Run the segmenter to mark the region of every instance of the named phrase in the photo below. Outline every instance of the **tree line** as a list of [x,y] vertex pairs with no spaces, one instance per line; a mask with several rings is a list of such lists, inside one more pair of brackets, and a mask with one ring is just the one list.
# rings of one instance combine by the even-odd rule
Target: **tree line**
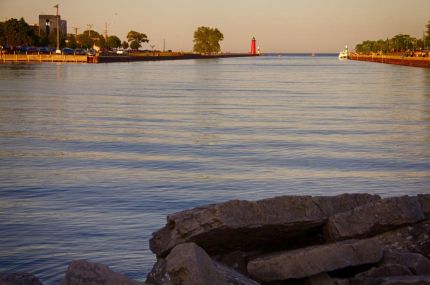
[[122,48],[126,49],[130,47],[132,49],[139,49],[142,45],[144,43],[149,41],[148,37],[143,33],[138,32],[133,30],[127,34],[127,41],[123,41],[121,42],[120,38],[114,35],[108,36],[106,37],[93,30],[86,30],[82,33],[77,35],[69,34],[67,37],[67,46],[71,48],[91,48],[95,45],[101,48],[105,48],[109,49],[122,47]]
[[411,51],[424,50],[430,48],[430,20],[426,26],[427,29],[422,38],[418,39],[409,35],[405,34],[398,34],[392,38],[388,38],[385,40],[380,39],[376,41],[368,40],[356,45],[355,51],[361,53],[387,53],[400,52]]
[[[30,26],[23,18],[19,19],[12,18],[0,23],[0,48],[14,50],[20,46],[51,47],[56,47],[57,35],[55,27],[47,36],[43,32],[40,36],[38,26]],[[150,42],[146,34],[131,30],[127,35],[126,41],[122,41],[116,35],[104,36],[96,31],[90,29],[84,31],[80,34],[73,34],[61,35],[60,44],[61,48],[67,47],[75,49],[80,48],[89,49],[95,46],[108,49],[121,47],[125,49],[129,48],[134,49],[139,49],[143,43]],[[223,34],[216,28],[212,28],[202,26],[197,28],[194,34],[194,52],[204,54],[219,53],[221,50],[220,43],[224,38]]]
[[[53,47],[56,47],[56,31],[55,27],[48,35],[43,34],[39,35],[38,26],[30,26],[23,18],[19,19],[12,18],[0,23],[0,46],[13,50],[19,46]],[[86,30],[79,34],[73,34],[61,35],[60,42],[60,47],[81,48],[91,48],[95,45],[101,48],[117,48],[121,47],[125,49],[130,47],[132,49],[137,49],[141,47],[144,42],[149,42],[148,38],[146,34],[131,30],[127,35],[127,41],[121,41],[119,37],[113,35],[105,37],[96,31],[92,30]]]

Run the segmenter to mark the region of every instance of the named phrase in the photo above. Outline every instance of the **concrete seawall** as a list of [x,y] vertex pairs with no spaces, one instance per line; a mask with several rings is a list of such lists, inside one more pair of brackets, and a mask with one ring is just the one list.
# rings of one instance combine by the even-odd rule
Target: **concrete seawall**
[[48,54],[1,54],[0,58],[0,62],[66,62],[83,63],[87,63],[88,57],[85,55],[70,55]]
[[161,55],[157,54],[147,54],[141,55],[137,54],[123,55],[102,55],[98,56],[76,55],[39,54],[0,54],[0,62],[59,62],[82,63],[99,63],[122,62],[151,61],[174,60],[197,59],[211,59],[220,58],[243,57],[256,56],[245,53],[220,54],[212,55],[206,55],[187,53],[182,54],[178,53],[174,53],[170,54],[165,54]]
[[380,55],[362,55],[351,53],[348,55],[348,59],[352,60],[363,61],[375,62],[379,63],[392,64],[408,66],[417,67],[430,68],[430,57],[404,57],[400,56]]
[[253,55],[243,53],[231,54],[226,54],[206,55],[185,53],[183,54],[161,55],[156,54],[152,55],[144,54],[146,55],[136,55],[130,54],[132,55],[119,56],[113,55],[115,56],[99,56],[93,57],[89,62],[99,63],[118,62],[125,62],[148,61],[154,61],[175,60],[198,59],[211,59],[220,58],[243,57],[249,57]]

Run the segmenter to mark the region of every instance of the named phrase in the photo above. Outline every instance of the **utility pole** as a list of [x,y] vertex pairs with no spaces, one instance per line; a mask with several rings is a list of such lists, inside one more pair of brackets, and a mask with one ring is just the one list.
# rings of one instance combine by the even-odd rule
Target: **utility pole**
[[89,38],[91,38],[91,30],[93,26],[93,24],[87,24],[89,34]]
[[104,36],[107,41],[108,35],[108,24],[109,23],[105,22],[105,25]]
[[57,28],[57,35],[56,49],[56,53],[61,53],[60,48],[60,42],[59,38],[60,32],[60,23],[59,8],[59,4],[57,4],[53,7],[56,8],[56,12]]
[[80,28],[76,27],[72,27],[72,28],[74,31],[75,36],[79,35],[78,34],[78,29]]
[[112,25],[113,21],[114,23],[114,18],[113,16],[117,16],[119,14],[115,12],[112,17],[110,17],[110,20],[105,22],[104,36],[107,41],[108,35],[108,25]]
[[165,52],[165,39],[163,39],[163,52]]

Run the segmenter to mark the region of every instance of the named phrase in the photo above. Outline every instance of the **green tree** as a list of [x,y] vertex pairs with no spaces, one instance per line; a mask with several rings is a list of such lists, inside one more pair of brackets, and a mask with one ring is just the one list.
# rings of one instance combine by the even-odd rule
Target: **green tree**
[[430,21],[428,21],[428,24],[426,26],[427,30],[426,32],[426,36],[424,42],[426,48],[429,48],[430,46]]
[[0,22],[0,46],[4,46],[6,44],[5,31],[5,27],[4,29],[5,24],[4,22]]
[[36,34],[34,27],[27,24],[23,18],[18,20],[13,18],[2,23],[0,33],[0,39],[3,45],[8,45],[12,48],[21,45],[31,46],[32,45],[38,45],[39,38]]
[[390,39],[374,41],[364,41],[360,44],[358,44],[355,48],[357,52],[368,53],[372,52],[377,53],[382,52],[386,53],[387,52],[401,52],[409,50],[417,50],[422,46],[422,42],[413,37],[409,35],[399,34]]
[[122,47],[123,49],[127,49],[129,46],[128,42],[127,41],[123,41],[122,43]]
[[117,48],[121,46],[121,41],[117,36],[113,35],[107,38],[106,43],[107,48]]
[[425,39],[418,39],[409,35],[405,34],[399,34],[390,39],[374,41],[364,41],[356,46],[355,51],[364,53],[377,52],[403,52],[407,51],[418,50],[424,47],[428,48],[430,45],[430,20],[426,26],[427,29],[426,34],[423,38]]
[[95,45],[94,44],[100,47],[105,47],[106,43],[104,37],[97,32],[93,30],[85,30],[83,33],[78,35],[76,39],[77,43],[77,45],[83,48],[91,48]]
[[127,40],[130,44],[130,48],[135,49],[139,49],[142,45],[142,43],[149,42],[149,41],[146,34],[137,32],[132,30],[127,34]]
[[69,34],[67,37],[67,39],[66,44],[67,42],[67,47],[75,49],[78,48],[77,42],[76,40],[76,36],[73,34]]
[[411,35],[400,34],[393,37],[394,46],[396,51],[405,51],[410,49],[414,49],[414,42],[416,42],[416,39],[410,36]]
[[194,52],[205,54],[215,53],[220,52],[221,48],[220,47],[220,43],[224,38],[223,34],[216,28],[212,28],[202,26],[197,28],[197,29],[194,33]]

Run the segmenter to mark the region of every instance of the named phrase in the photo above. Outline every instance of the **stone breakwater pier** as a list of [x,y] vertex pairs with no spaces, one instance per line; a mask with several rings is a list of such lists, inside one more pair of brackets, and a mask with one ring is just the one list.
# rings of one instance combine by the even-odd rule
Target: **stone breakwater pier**
[[365,61],[380,63],[400,65],[406,66],[417,67],[430,68],[430,57],[408,57],[389,55],[363,55],[352,53],[348,53],[348,60]]
[[144,54],[116,55],[97,55],[95,56],[79,55],[43,54],[0,54],[0,62],[6,63],[7,62],[41,62],[74,63],[99,63],[122,62],[152,61],[178,60],[195,59],[207,59],[222,58],[241,57],[258,56],[245,53],[231,53],[207,55],[188,53],[148,53]]
[[[60,285],[130,284],[163,285],[276,285],[284,284],[325,285],[383,285],[430,284],[430,194],[385,198],[368,194],[344,194],[336,196],[285,196],[256,201],[236,200],[204,206],[168,215],[166,225],[154,233],[150,241],[150,248],[158,259],[144,283],[137,282],[110,270],[107,266],[86,261],[72,261]],[[22,273],[1,273],[0,284],[41,285],[40,281],[33,275]]]

